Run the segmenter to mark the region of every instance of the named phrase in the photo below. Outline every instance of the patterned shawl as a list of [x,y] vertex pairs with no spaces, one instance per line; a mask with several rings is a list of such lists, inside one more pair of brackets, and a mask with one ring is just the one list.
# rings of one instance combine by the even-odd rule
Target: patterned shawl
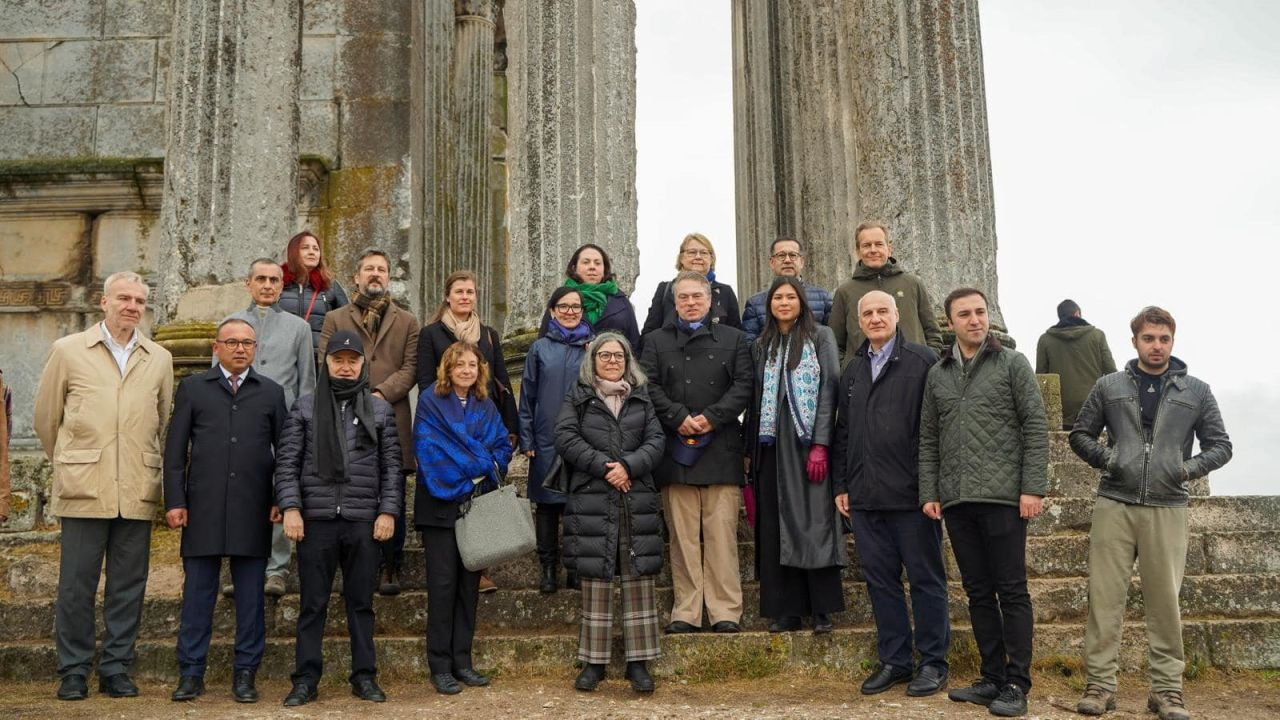
[[499,483],[513,454],[506,428],[494,404],[490,399],[479,400],[471,393],[465,407],[452,390],[442,397],[435,394],[436,384],[432,384],[419,395],[414,428],[414,442],[420,484],[435,498],[448,501],[461,501],[471,495],[476,486],[475,479],[489,480],[491,488]]

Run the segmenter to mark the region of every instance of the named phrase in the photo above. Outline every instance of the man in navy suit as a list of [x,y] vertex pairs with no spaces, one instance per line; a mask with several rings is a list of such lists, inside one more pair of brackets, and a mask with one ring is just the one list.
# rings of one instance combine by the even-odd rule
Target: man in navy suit
[[167,522],[170,528],[183,528],[181,547],[185,577],[177,651],[181,680],[171,699],[175,701],[193,700],[204,692],[204,676],[223,556],[229,557],[236,609],[236,624],[233,696],[237,702],[256,702],[255,674],[265,649],[264,573],[271,546],[271,523],[279,521],[279,510],[274,506],[274,453],[287,413],[282,387],[252,369],[257,344],[255,329],[245,320],[232,318],[220,324],[212,349],[219,363],[205,373],[186,378],[179,386],[167,435],[164,458],[164,488]]

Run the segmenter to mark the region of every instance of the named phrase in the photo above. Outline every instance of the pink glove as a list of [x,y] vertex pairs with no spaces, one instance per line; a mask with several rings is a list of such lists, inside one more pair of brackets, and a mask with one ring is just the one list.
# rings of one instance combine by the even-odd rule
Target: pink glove
[[814,484],[820,484],[825,480],[828,469],[827,447],[822,445],[815,444],[811,446],[808,456],[806,469],[809,481]]
[[756,523],[756,504],[754,492],[752,485],[746,485],[741,488],[745,509],[747,521],[750,527],[754,528]]

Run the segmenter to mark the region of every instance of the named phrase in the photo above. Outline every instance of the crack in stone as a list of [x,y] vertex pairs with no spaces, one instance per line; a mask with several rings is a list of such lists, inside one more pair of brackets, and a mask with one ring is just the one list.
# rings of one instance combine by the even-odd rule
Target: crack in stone
[[32,107],[27,100],[23,91],[20,78],[16,72],[26,63],[26,61],[12,68],[0,57],[0,65],[14,78],[17,90],[18,96],[23,106],[28,107]]

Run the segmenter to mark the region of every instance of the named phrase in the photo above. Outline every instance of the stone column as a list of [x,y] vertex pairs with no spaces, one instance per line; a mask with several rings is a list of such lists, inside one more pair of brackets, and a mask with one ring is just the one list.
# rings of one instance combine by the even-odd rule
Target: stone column
[[941,3],[924,0],[734,0],[734,26],[739,278],[744,286],[761,287],[766,281],[768,244],[779,234],[797,234],[809,247],[808,279],[833,288],[851,274],[853,228],[864,219],[882,219],[890,226],[898,260],[924,278],[936,302],[957,285],[974,285],[987,290],[998,322],[996,246],[977,1],[968,0]]
[[493,316],[494,289],[505,283],[494,283],[492,197],[490,189],[492,146],[491,138],[494,77],[495,6],[492,0],[458,0],[457,7],[453,81],[457,135],[454,175],[456,210],[455,238],[452,247],[453,261],[450,269],[470,269],[479,274],[477,311],[487,324],[500,320]]
[[440,303],[443,279],[453,268],[449,250],[452,244],[454,222],[450,168],[453,162],[452,101],[451,89],[455,15],[453,0],[421,0],[413,4],[413,52],[411,94],[412,216],[412,252],[414,275],[420,279],[418,302],[424,320],[429,317]]
[[160,229],[167,252],[161,256],[156,307],[160,323],[174,318],[185,295],[192,314],[219,314],[227,302],[238,308],[246,300],[241,283],[247,272],[246,261],[259,256],[279,256],[296,225],[301,18],[300,0],[256,0],[252,2],[227,2],[223,0],[175,0],[168,89],[168,130]]
[[621,286],[629,291],[638,272],[635,177],[635,10],[633,0],[507,0],[504,12],[508,44],[511,248],[509,266],[528,282],[512,283],[508,291],[510,312],[505,326],[508,333],[535,327],[548,294],[563,282],[565,265],[573,250],[585,242],[597,242],[609,252]]

